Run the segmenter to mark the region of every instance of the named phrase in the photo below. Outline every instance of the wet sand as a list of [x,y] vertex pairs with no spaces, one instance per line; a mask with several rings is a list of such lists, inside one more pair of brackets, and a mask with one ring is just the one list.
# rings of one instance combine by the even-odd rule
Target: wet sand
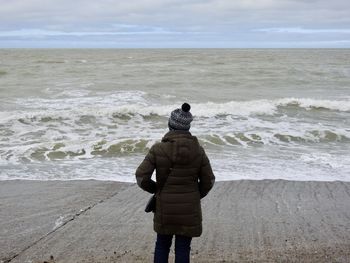
[[[143,210],[149,196],[134,184],[96,181],[14,181],[1,181],[0,188],[0,262],[60,262],[64,263],[93,262],[152,262],[155,236],[152,227],[152,214],[146,214]],[[211,193],[202,201],[203,209],[203,236],[192,241],[192,262],[350,262],[350,182],[299,182],[280,180],[268,180],[258,181],[240,180],[242,181],[218,182]]]

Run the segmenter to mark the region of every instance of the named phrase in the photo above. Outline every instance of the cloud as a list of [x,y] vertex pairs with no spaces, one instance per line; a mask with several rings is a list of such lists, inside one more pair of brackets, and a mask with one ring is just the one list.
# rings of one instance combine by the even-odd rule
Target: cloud
[[34,38],[36,37],[69,36],[81,37],[84,36],[107,36],[130,35],[144,35],[148,34],[151,35],[174,34],[183,34],[182,32],[168,31],[164,29],[159,27],[151,28],[139,27],[135,25],[123,25],[122,28],[131,29],[133,30],[115,31],[82,31],[78,32],[74,31],[70,32],[58,31],[47,30],[37,29],[24,29],[9,31],[0,31],[0,37],[30,37]]
[[44,43],[52,46],[57,44],[70,46],[72,42],[84,46],[92,43],[114,45],[141,43],[158,46],[167,43],[182,46],[188,43],[215,47],[219,43],[229,43],[233,46],[237,43],[266,43],[310,43],[337,43],[349,40],[350,20],[350,0],[250,0],[135,0],[131,1],[111,0],[59,0],[0,0],[0,46],[23,45],[40,45]]
[[335,28],[331,29],[332,28],[324,29],[308,29],[296,27],[295,28],[291,27],[293,28],[265,28],[252,30],[255,31],[259,32],[276,33],[290,33],[307,34],[334,33],[339,33],[350,34],[350,29],[339,29]]

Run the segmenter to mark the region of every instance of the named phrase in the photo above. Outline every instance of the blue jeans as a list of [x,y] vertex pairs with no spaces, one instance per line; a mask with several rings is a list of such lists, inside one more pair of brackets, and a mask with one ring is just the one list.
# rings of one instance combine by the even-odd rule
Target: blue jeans
[[[156,242],[154,258],[154,263],[168,263],[168,258],[172,241],[173,235],[167,235],[157,234],[157,238]],[[189,263],[190,261],[190,246],[192,238],[190,237],[183,236],[179,235],[175,235],[175,263]]]

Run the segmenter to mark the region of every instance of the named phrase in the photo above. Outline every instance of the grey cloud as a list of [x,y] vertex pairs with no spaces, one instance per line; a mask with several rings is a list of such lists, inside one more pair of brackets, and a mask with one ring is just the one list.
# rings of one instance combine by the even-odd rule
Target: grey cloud
[[266,36],[269,35],[277,44],[285,41],[305,43],[305,41],[325,43],[346,43],[349,38],[348,31],[350,27],[350,1],[346,0],[235,0],[138,0],[131,1],[96,0],[25,0],[0,0],[0,42],[27,40],[41,38],[46,41],[57,41],[58,37],[67,38],[82,37],[85,42],[90,44],[92,40],[107,43],[113,43],[125,41],[152,42],[160,41],[172,43],[192,43],[205,41],[214,43],[246,43],[250,41],[267,41]]
[[[215,27],[227,23],[268,23],[272,21],[281,21],[298,18],[297,23],[309,22],[310,17],[317,17],[317,12],[322,12],[323,22],[334,17],[350,21],[348,14],[350,10],[350,3],[346,0],[336,0],[331,2],[323,0],[314,1],[270,0],[209,0],[205,1],[191,0],[145,0],[123,1],[99,0],[100,1],[82,0],[69,1],[65,0],[14,0],[10,1],[0,0],[0,19],[2,27],[7,24],[17,25],[21,23],[46,26],[53,24],[60,24],[80,26],[88,24],[109,24],[114,22],[132,24],[140,24],[145,23],[151,25],[187,27],[199,25]],[[316,20],[312,22],[316,24],[322,21]]]
[[314,29],[296,28],[264,28],[260,29],[252,30],[254,31],[265,32],[278,33],[293,33],[306,34],[310,34],[337,33],[341,33],[350,34],[350,29]]

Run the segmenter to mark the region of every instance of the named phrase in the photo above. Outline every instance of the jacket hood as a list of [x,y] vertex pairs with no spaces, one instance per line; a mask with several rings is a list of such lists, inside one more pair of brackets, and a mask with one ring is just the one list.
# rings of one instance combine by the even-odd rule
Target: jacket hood
[[168,131],[164,136],[163,135],[162,142],[171,141],[175,141],[176,139],[183,138],[191,138],[196,140],[198,139],[189,132],[190,131],[178,130],[170,130],[172,131]]
[[198,157],[200,150],[200,146],[197,137],[193,136],[189,131],[181,131],[178,130],[174,131],[170,131],[163,136],[162,141],[166,144],[164,150],[173,163],[173,164],[186,165],[191,163],[194,159]]

